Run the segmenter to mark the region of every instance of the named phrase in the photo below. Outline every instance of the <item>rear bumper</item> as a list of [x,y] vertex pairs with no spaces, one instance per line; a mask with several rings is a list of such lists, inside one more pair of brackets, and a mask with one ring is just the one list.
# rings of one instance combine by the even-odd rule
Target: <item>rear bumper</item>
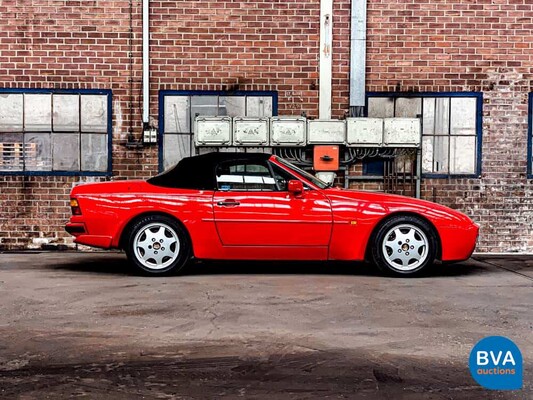
[[75,236],[74,243],[81,244],[93,247],[108,249],[112,247],[112,236],[92,235],[88,234],[86,229],[85,224],[77,222],[70,222],[66,224],[65,229],[71,235]]
[[65,229],[68,233],[76,237],[82,235],[86,233],[86,229],[84,224],[82,223],[72,223],[70,222],[66,224]]

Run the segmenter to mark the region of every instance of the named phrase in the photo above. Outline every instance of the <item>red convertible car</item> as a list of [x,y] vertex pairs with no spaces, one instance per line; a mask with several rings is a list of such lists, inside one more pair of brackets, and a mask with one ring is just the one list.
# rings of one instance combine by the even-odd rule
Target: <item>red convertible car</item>
[[131,263],[144,274],[157,275],[178,271],[193,257],[198,259],[241,260],[364,260],[372,262],[383,271],[397,276],[413,276],[430,268],[436,258],[444,262],[468,259],[474,250],[479,227],[462,213],[431,202],[401,196],[332,188],[309,173],[274,155],[243,153],[212,153],[183,159],[172,168],[146,181],[120,181],[78,185],[71,191],[72,216],[65,229],[75,237],[75,243],[108,249],[124,249]]

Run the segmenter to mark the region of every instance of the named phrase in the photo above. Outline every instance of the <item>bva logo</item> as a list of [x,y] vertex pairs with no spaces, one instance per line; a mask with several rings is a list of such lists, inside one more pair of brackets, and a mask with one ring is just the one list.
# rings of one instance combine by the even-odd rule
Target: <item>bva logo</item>
[[469,367],[473,378],[482,386],[489,389],[498,390],[512,390],[521,389],[522,385],[523,365],[523,361],[521,353],[519,349],[510,339],[500,336],[490,336],[481,340],[475,345],[470,354],[469,361]]

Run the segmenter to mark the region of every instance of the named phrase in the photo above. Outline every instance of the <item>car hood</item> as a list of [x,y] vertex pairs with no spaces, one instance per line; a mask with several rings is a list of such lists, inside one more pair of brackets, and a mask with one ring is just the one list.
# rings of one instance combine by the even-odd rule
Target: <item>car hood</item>
[[349,189],[338,189],[333,188],[323,191],[334,204],[351,204],[356,206],[359,212],[385,214],[408,212],[420,214],[435,222],[446,223],[448,225],[454,225],[468,223],[472,224],[473,222],[469,217],[462,213],[449,207],[432,202],[420,199],[405,196],[373,192],[360,191]]

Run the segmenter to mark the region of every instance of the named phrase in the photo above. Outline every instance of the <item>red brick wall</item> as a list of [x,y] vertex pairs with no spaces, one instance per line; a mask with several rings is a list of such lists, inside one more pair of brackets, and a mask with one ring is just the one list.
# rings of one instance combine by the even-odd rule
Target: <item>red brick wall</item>
[[249,1],[211,0],[170,2],[150,2],[152,9],[152,37],[151,58],[154,81],[152,87],[152,115],[157,113],[157,89],[232,90],[275,90],[279,92],[279,114],[299,114],[306,110],[310,116],[318,116],[318,66],[317,62],[319,42],[319,1],[288,0],[284,1],[260,0]]
[[[533,251],[531,185],[526,178],[527,93],[532,90],[533,64],[533,6],[529,0],[415,0],[368,0],[367,89],[373,91],[480,91],[484,92],[483,171],[481,179],[434,179],[424,181],[424,197],[465,211],[482,224],[481,251]],[[158,112],[157,95],[159,89],[277,90],[279,94],[279,113],[318,115],[319,0],[197,1],[151,1],[151,97],[150,114],[155,125]],[[157,169],[157,149],[128,150],[124,147],[132,114],[133,133],[136,139],[140,138],[141,116],[141,1],[133,1],[133,13],[130,19],[130,1],[102,1],[2,0],[0,7],[0,88],[97,88],[113,90],[113,170],[115,178],[146,177]],[[68,216],[68,191],[79,178],[47,177],[40,178],[0,177],[0,247],[22,247],[32,243],[35,236],[61,243],[68,240],[62,226]],[[342,117],[348,111],[350,0],[334,0],[333,71],[333,116]],[[133,36],[130,43],[130,24]]]

